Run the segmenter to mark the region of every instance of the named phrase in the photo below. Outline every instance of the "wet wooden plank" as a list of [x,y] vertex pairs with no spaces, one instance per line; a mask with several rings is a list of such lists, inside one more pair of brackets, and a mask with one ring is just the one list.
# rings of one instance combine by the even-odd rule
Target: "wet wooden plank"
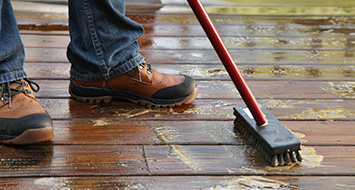
[[123,189],[153,189],[164,190],[162,189],[179,190],[187,189],[194,190],[222,189],[233,189],[238,188],[243,190],[246,186],[252,188],[272,188],[276,189],[280,188],[287,189],[342,189],[353,189],[355,178],[350,176],[341,177],[337,176],[331,177],[293,177],[255,176],[180,176],[169,176],[131,177],[98,177],[62,177],[24,178],[20,179],[6,178],[0,179],[0,186],[6,189],[43,189],[45,190],[54,186],[59,189],[85,189],[89,188],[106,189],[114,189],[118,188]]
[[[268,49],[256,49],[254,50],[241,49],[237,50],[230,50],[231,55],[235,60],[236,63],[247,63],[251,65],[254,64],[276,64],[274,63],[283,64],[305,64],[309,65],[328,64],[350,64],[353,62],[352,51],[334,51],[312,50],[311,49],[305,50]],[[214,50],[193,50],[142,50],[141,53],[145,56],[147,60],[153,63],[193,63],[212,64],[221,63]],[[31,48],[31,53],[39,53],[37,48],[36,50]],[[52,54],[49,50],[48,54]]]
[[[247,81],[256,80],[260,81],[263,80],[285,80],[300,81],[304,80],[309,81],[328,81],[332,82],[339,81],[355,81],[355,69],[354,65],[343,65],[339,64],[335,65],[286,65],[282,64],[266,65],[250,65],[246,63],[238,64],[238,68]],[[209,64],[152,64],[159,72],[173,74],[183,74],[188,75],[197,80],[227,80],[231,80],[222,63],[217,63],[213,65]],[[67,80],[71,77],[69,73],[70,67],[70,63],[35,63],[28,62],[23,66],[30,78],[38,80],[48,79],[61,80]]]
[[[243,145],[248,144],[240,134],[234,131],[234,126],[233,121],[144,121],[135,121],[129,120],[123,121],[111,120],[103,118],[95,120],[54,120],[55,132],[55,137],[51,144],[60,145],[77,145],[81,144],[90,145],[139,145],[143,144],[148,145],[160,145],[164,144],[175,145]],[[355,133],[354,125],[355,121],[280,121],[287,128],[306,146],[355,146],[355,140],[353,137]]]
[[[183,145],[144,145],[144,153],[141,146],[122,145],[118,147],[114,146],[84,145],[59,146],[45,145],[37,145],[23,148],[18,148],[4,146],[0,147],[3,153],[0,164],[1,178],[8,177],[28,177],[51,176],[81,176],[104,175],[115,176],[138,175],[200,175],[263,175],[267,174],[272,175],[297,175],[301,176],[306,175],[354,175],[354,164],[355,148],[352,146],[338,146],[334,147],[324,146],[310,147],[302,146],[302,153],[305,159],[300,165],[274,168],[268,166],[259,154],[253,147],[225,145],[224,146],[192,145],[187,146]],[[149,172],[147,170],[147,165],[143,156],[145,155],[148,162]]]
[[[345,50],[349,51],[354,50],[354,44],[355,38],[333,37],[291,37],[257,37],[249,35],[250,36],[240,36],[236,35],[232,37],[222,37],[226,45],[230,50],[237,49],[263,49],[267,48],[272,49],[285,49],[290,50],[294,49],[298,50],[301,49],[324,50]],[[140,45],[141,49],[177,49],[175,50],[184,49],[214,49],[206,36],[199,37],[194,36],[184,37],[160,37],[162,36],[152,37],[143,37],[138,40]],[[70,40],[68,36],[40,35],[22,35],[22,39],[24,43],[25,47],[41,48],[62,48],[67,46]]]
[[[272,25],[260,24],[256,23],[254,24],[215,24],[216,27],[219,33],[222,37],[241,36],[273,37],[310,37],[314,38],[333,37],[339,37],[350,38],[354,37],[353,27],[350,25],[343,25],[335,27],[330,25],[313,25],[309,26],[300,24],[288,26],[289,25]],[[202,37],[206,36],[201,26],[197,23],[182,24],[166,23],[158,23],[146,24],[142,23],[145,28],[146,33],[145,36],[163,36],[167,37],[176,36],[184,36],[186,37],[191,36]]]
[[[148,124],[151,122],[131,121],[121,121],[109,120],[102,118],[103,119],[91,120],[64,120],[54,121],[54,127],[55,137],[52,141],[52,144],[69,145],[74,145],[78,144],[83,145],[97,144],[104,145],[129,145],[152,144],[161,144],[161,141],[157,138],[155,133],[152,129],[154,126],[154,121],[153,124]],[[180,126],[178,123],[176,127]]]
[[353,162],[355,154],[355,148],[352,146],[331,147],[325,146],[309,147],[303,146],[301,153],[304,158],[303,162],[299,165],[295,166],[288,166],[276,168],[270,167],[268,165],[252,147],[234,146],[191,146],[175,145],[149,146],[145,146],[145,151],[150,169],[151,174],[156,175],[197,175],[201,174],[206,175],[253,175],[257,174],[280,175],[343,175],[354,175],[355,162]]
[[207,12],[211,14],[232,15],[255,15],[262,16],[260,15],[269,16],[294,16],[298,17],[307,16],[353,16],[352,13],[354,10],[349,7],[349,9],[345,10],[342,8],[336,6],[326,7],[318,6],[320,7],[313,6],[309,7],[300,5],[288,6],[265,6],[261,5],[247,6],[236,6],[232,5],[227,5],[218,7],[210,6],[205,6]]
[[[262,49],[273,49],[296,50],[306,49],[317,50],[326,50],[335,51],[337,50],[350,51],[354,49],[354,38],[331,37],[327,38],[317,37],[318,38],[306,37],[264,37],[242,36],[235,36],[231,37],[221,37],[229,50],[240,49],[251,49],[255,50]],[[213,48],[209,40],[205,37],[145,37],[141,39],[140,38],[139,42],[142,49],[174,49],[178,50],[183,49],[213,49]]]
[[[223,37],[228,37],[239,36],[243,37],[247,36],[252,37],[287,37],[291,38],[296,37],[309,37],[317,39],[320,38],[345,38],[351,40],[354,36],[353,27],[350,25],[340,25],[335,28],[331,25],[311,26],[301,25],[292,25],[290,26],[286,25],[282,26],[274,25],[260,25],[256,24],[234,24],[230,25],[226,24],[215,24],[219,34]],[[206,35],[199,23],[189,23],[187,24],[183,23],[179,24],[173,23],[141,23],[145,29],[145,33],[144,37],[158,37],[156,36],[165,37],[205,37]],[[34,30],[20,30],[20,32],[23,36],[28,35],[38,35],[69,36],[69,31],[67,30],[48,31]],[[19,25],[20,28],[24,26]]]
[[349,145],[353,146],[355,141],[353,137],[355,133],[354,127],[355,123],[352,121],[343,121],[339,122],[331,121],[304,121],[300,122],[292,121],[282,121],[282,124],[293,132],[296,137],[305,145],[310,145],[314,146],[319,145],[327,145],[331,146],[342,145]]
[[62,80],[66,79],[66,80],[70,79],[70,75],[69,73],[70,67],[70,63],[28,63],[28,62],[24,64],[24,69],[28,76],[33,79],[45,79],[58,80]]
[[21,35],[21,38],[25,46],[25,48],[30,47],[38,47],[57,48],[66,48],[70,41],[70,40],[69,36],[63,35]]
[[[315,37],[313,33],[312,36],[296,36],[289,34],[283,37],[277,37],[273,36],[267,37],[259,37],[252,33],[241,37],[238,33],[240,31],[234,31],[235,35],[228,37],[222,37],[229,49],[251,49],[249,48],[258,49],[269,48],[273,49],[277,48],[282,49],[295,49],[297,50],[302,49],[325,50],[345,49],[349,51],[353,48],[354,37],[345,38],[343,37],[323,37],[319,35]],[[157,36],[155,37],[149,36],[149,29],[147,35],[139,40],[142,49],[213,49],[208,39],[204,36],[172,37]],[[69,37],[62,35],[58,36],[54,35],[22,35],[22,39],[26,47],[32,47],[37,48],[41,47],[64,48],[69,44]],[[246,31],[245,26],[241,31]]]
[[127,175],[131,174],[140,175],[148,175],[147,166],[143,157],[143,151],[142,146],[108,146],[82,145],[78,146],[74,145],[66,146],[54,146],[49,144],[47,145],[35,145],[22,147],[0,146],[1,157],[0,162],[0,178],[7,177],[51,176],[90,175]]
[[203,121],[133,121],[129,120],[125,121],[110,120],[102,118],[104,119],[92,120],[76,120],[54,121],[55,131],[55,137],[52,142],[52,144],[63,144],[67,145],[84,144],[88,145],[92,144],[109,145],[138,145],[143,144],[147,145],[166,144],[184,144],[188,145],[195,144],[209,144],[213,145],[222,144],[228,144],[241,145],[242,143],[241,139],[233,131],[233,122],[231,121],[226,122],[214,121],[207,122]]
[[[353,56],[354,51],[340,50],[339,51],[315,50],[308,49],[308,50],[265,49],[240,49],[238,50],[230,50],[231,55],[235,60],[236,63],[247,63],[251,65],[258,65],[262,64],[266,65],[275,64],[309,65],[328,64],[353,64]],[[214,50],[193,49],[191,50],[152,50],[144,49],[139,52],[151,63],[187,64],[222,64]],[[46,63],[68,63],[66,55],[66,48],[25,48],[26,56],[25,58],[27,62]]]
[[[218,14],[211,14],[211,18],[216,25],[222,24],[227,26],[230,25],[255,26],[269,26],[294,24],[296,28],[300,26],[318,26],[334,28],[334,23],[349,27],[355,22],[353,17],[347,13],[329,17],[329,15],[315,14],[291,16],[286,14],[282,15],[257,15],[253,14],[237,15],[230,14],[226,15]],[[134,11],[126,14],[130,18],[144,25],[154,23],[154,25],[167,24],[181,25],[194,24],[198,25],[198,21],[192,13],[189,7],[185,6],[185,9],[191,13],[171,13],[171,10],[167,13],[156,12],[153,8],[151,12],[146,13]],[[45,20],[43,17],[43,13],[39,14],[32,14],[30,17],[28,14],[22,15],[18,13],[16,14],[18,25],[21,30],[42,30],[46,31],[51,30],[68,30],[68,22],[67,13],[62,13],[58,18],[58,15],[46,15]],[[338,19],[337,17],[346,17],[342,19]],[[334,29],[337,31],[338,27]],[[249,9],[243,9],[247,11]],[[328,31],[332,33],[332,30]]]
[[[355,22],[353,15],[335,15],[330,17],[325,14],[293,15],[282,14],[276,15],[265,15],[264,13],[258,14],[249,13],[249,14],[218,14],[210,14],[211,19],[214,24],[235,25],[240,25],[238,24],[247,25],[252,25],[265,26],[276,25],[280,26],[288,24],[296,24],[307,26],[328,26],[333,25],[334,29],[334,23],[338,24],[349,25]],[[170,23],[179,24],[189,24],[194,23],[198,24],[197,20],[192,12],[190,13],[168,12],[169,13],[153,14],[141,14],[138,16],[132,13],[126,15],[136,21],[140,23],[145,23],[166,24]],[[338,19],[344,17],[344,19]],[[186,6],[187,10],[189,8]]]
[[[232,4],[239,5],[246,5],[253,6],[257,5],[262,6],[301,6],[305,7],[320,6],[334,6],[334,0],[316,0],[309,2],[311,1],[299,0],[291,0],[286,2],[281,0],[273,0],[269,1],[266,3],[262,0],[258,0],[251,2],[247,2],[239,0],[234,0]],[[35,2],[47,3],[62,4],[67,4],[68,0],[28,0],[26,1]],[[129,0],[131,1],[126,1],[126,4],[133,3],[149,3],[147,4],[156,3],[162,3],[161,0]],[[170,0],[166,0],[162,2],[167,5],[177,5],[185,3],[182,1]],[[207,4],[217,5],[215,4],[224,5],[230,5],[230,3],[221,1],[213,2],[215,1],[207,1],[203,3]],[[346,0],[339,2],[339,6],[343,6],[346,5],[348,6],[355,5],[351,0]]]
[[[133,104],[128,102],[118,101],[112,101],[106,104],[85,103],[70,99],[38,99],[39,103],[44,107],[53,118],[58,119],[81,119],[88,118],[96,120],[105,118],[108,119],[127,120],[128,119],[133,120],[137,119],[142,120],[179,120],[183,121],[200,120],[205,120],[209,121],[216,120],[220,121],[227,120],[229,121],[234,119],[233,111],[233,107],[245,105],[241,99],[224,100],[218,99],[197,99],[191,104],[173,108],[147,108],[143,106]],[[353,100],[333,99],[329,100],[325,99],[298,100],[286,99],[260,99],[259,103],[267,108],[276,117],[281,120],[329,120],[352,121],[355,117],[355,105]]]
[[[259,80],[255,81],[246,81],[256,98],[263,98],[272,99],[276,102],[278,101],[273,99],[335,99],[339,98],[350,99],[355,99],[355,93],[353,89],[355,87],[355,82],[345,81],[332,82],[314,81],[287,81],[283,80],[273,81],[266,81]],[[240,99],[241,97],[234,84],[232,81],[224,81],[216,80],[202,81],[198,80],[199,90],[198,98],[209,99]],[[68,90],[69,80],[35,80],[40,85],[41,89],[35,96],[39,98],[69,98],[70,96]]]

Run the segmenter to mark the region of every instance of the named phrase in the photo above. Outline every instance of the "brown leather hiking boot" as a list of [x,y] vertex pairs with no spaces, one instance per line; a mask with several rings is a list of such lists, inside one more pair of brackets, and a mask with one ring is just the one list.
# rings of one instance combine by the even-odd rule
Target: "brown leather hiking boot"
[[97,81],[93,82],[85,82],[71,79],[69,90],[72,97],[80,101],[99,102],[103,101],[106,102],[110,102],[112,98],[126,99],[134,103],[145,105],[149,107],[173,107],[191,103],[196,97],[198,93],[198,87],[195,81],[191,77],[180,75],[170,75],[157,72],[149,63],[142,63],[127,73],[108,80]]
[[[54,136],[51,117],[46,112],[39,104],[34,96],[33,91],[37,92],[39,89],[39,85],[27,79],[22,79],[16,81],[0,84],[0,133],[0,143],[9,144],[31,144],[44,141],[52,140]],[[34,84],[38,88],[36,89],[32,88]]]

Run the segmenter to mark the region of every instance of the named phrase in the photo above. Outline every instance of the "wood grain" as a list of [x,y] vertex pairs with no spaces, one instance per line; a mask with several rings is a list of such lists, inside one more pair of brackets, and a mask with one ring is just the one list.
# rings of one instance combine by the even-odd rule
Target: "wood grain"
[[[312,64],[316,65],[321,64],[351,64],[353,61],[351,56],[353,51],[345,50],[324,50],[300,49],[292,50],[284,49],[286,50],[272,49],[240,49],[238,50],[230,50],[231,55],[236,59],[236,63],[247,63],[251,65],[261,65],[259,64],[268,65],[281,64],[288,65],[292,64],[299,65],[303,65]],[[139,52],[151,63],[179,64],[183,63],[203,64],[219,64],[221,63],[214,50],[207,49],[177,50],[162,50],[158,49],[153,51],[151,50],[144,49]],[[66,49],[64,48],[29,48],[25,49],[26,55],[26,62],[49,63],[68,63],[66,55]]]
[[[248,144],[243,137],[239,133],[234,131],[234,124],[230,121],[168,121],[164,120],[146,121],[138,121],[126,120],[120,121],[116,120],[104,119],[88,120],[54,120],[55,132],[55,137],[51,144],[67,145],[74,144],[96,145],[94,144],[121,145],[161,145],[165,144],[174,145],[243,145]],[[355,121],[280,121],[286,127],[306,146],[339,146],[343,145],[350,146],[355,146],[355,141],[353,137]]]
[[[238,68],[247,81],[254,80],[262,81],[289,80],[296,82],[299,81],[336,81],[354,81],[355,76],[355,72],[353,72],[354,66],[350,64],[322,65],[324,64],[314,65],[302,65],[275,63],[272,65],[251,65],[247,63],[238,63]],[[157,69],[158,72],[173,74],[183,74],[188,75],[197,80],[204,80],[208,81],[219,80],[230,80],[230,78],[222,64],[223,63],[210,64],[206,65],[200,64],[170,64],[165,63],[161,64],[152,64],[153,67]],[[69,69],[70,71],[70,63],[34,63],[28,62],[24,65],[24,69],[31,79],[50,79],[61,80],[70,78]]]
[[253,147],[245,146],[185,146],[181,145],[159,146],[152,146],[146,145],[145,150],[151,174],[160,175],[193,175],[203,174],[214,175],[256,175],[254,174],[274,175],[352,175],[354,171],[355,162],[353,162],[355,154],[355,149],[351,146],[334,147],[320,146],[310,148],[303,146],[301,153],[305,160],[298,166],[289,166],[277,168],[268,167],[268,163],[261,159],[259,154]]
[[0,178],[7,177],[18,177],[41,176],[49,176],[102,175],[123,174],[127,175],[132,174],[141,175],[147,174],[147,168],[143,156],[142,146],[122,146],[118,147],[110,146],[106,146],[82,145],[78,146],[74,145],[68,146],[34,145],[33,146],[21,147],[16,147],[0,146],[1,156],[2,154],[0,165]]
[[[112,101],[106,104],[84,103],[71,99],[39,99],[39,102],[54,119],[81,119],[88,118],[97,120],[101,118],[123,120],[131,119],[148,120],[204,120],[211,121],[216,120],[223,121],[227,120],[232,122],[235,117],[233,114],[233,107],[238,106],[245,106],[241,99],[233,100],[227,100],[197,99],[191,104],[173,108],[149,108],[122,101]],[[258,102],[267,108],[276,117],[281,120],[328,120],[351,121],[355,118],[354,109],[355,111],[355,105],[353,100],[341,100],[343,99],[327,100],[308,99],[302,100],[276,100],[262,99]]]

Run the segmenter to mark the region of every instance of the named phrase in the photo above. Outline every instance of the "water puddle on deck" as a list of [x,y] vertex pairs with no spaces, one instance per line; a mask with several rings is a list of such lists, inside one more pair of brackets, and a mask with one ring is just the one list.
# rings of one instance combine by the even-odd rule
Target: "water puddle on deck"
[[217,101],[210,104],[198,107],[199,108],[190,108],[182,112],[184,113],[181,114],[207,114],[211,116],[212,117],[216,117],[220,116],[225,117],[225,116],[230,117],[235,117],[232,112],[232,111],[229,113],[223,113],[213,110],[216,108],[220,108],[233,110],[234,105],[232,103],[221,101]]
[[291,105],[292,104],[287,102],[289,101],[281,100],[276,100],[271,98],[264,101],[266,102],[263,102],[263,106],[268,109],[275,108],[295,108],[295,106]]
[[197,68],[198,67],[194,68],[186,69],[180,72],[180,74],[182,74],[194,77],[209,77],[207,78],[213,77],[217,77],[219,75],[226,75],[228,74],[226,69],[207,69]]
[[[141,184],[140,180],[131,180],[127,178],[119,180],[93,179],[88,179],[88,181],[82,180],[84,179],[79,179],[67,177],[67,178],[50,177],[48,178],[40,178],[36,179],[33,181],[33,185],[36,185],[38,189],[58,190],[59,189],[63,190],[78,189],[78,187],[82,187],[84,189],[89,189],[88,187],[96,189],[127,189],[132,190],[145,189],[149,189],[142,184]],[[86,184],[85,182],[89,182],[91,184]]]
[[173,141],[173,139],[177,137],[176,130],[176,129],[166,126],[160,126],[158,127],[152,127],[152,128],[154,132],[157,136],[159,140],[161,140],[163,143],[168,144]]
[[232,6],[226,7],[228,6],[218,6],[220,7],[207,8],[207,12],[213,14],[226,14],[247,15],[251,14],[258,15],[302,15],[319,14],[340,15],[354,15],[355,13],[355,8],[351,7],[347,7],[345,10],[343,7],[301,7],[293,6],[295,7],[273,6],[251,6],[253,7],[247,6],[237,6],[239,7]]
[[194,170],[195,171],[199,171],[203,170],[202,164],[190,158],[191,153],[190,153],[182,147],[177,145],[169,145],[170,149],[169,154],[169,156],[171,156],[178,160],[179,160],[186,166]]
[[344,98],[355,98],[355,82],[344,82],[336,84],[332,83],[334,82],[329,82],[329,86],[325,86],[319,87],[326,93],[334,95],[335,97]]
[[35,179],[33,182],[34,185],[43,186],[48,187],[48,189],[70,189],[68,188],[70,185],[71,181],[63,178],[56,178],[53,177],[49,178],[43,178]]
[[[161,117],[165,114],[176,114],[178,113],[174,112],[173,108],[119,108],[121,109],[114,108],[110,108],[104,107],[97,111],[101,113],[113,114],[118,117],[125,118],[131,118],[141,116],[146,114],[151,113],[155,114],[154,117]],[[97,120],[98,124],[102,123],[102,121]]]
[[[261,66],[249,67],[239,66],[240,71],[244,77],[263,78],[316,78],[348,78],[355,77],[355,67],[353,66],[324,67],[319,67],[295,66],[283,65],[281,66]],[[212,69],[192,68],[181,71],[181,75],[182,74],[188,75],[194,77],[205,77],[209,78],[214,77],[223,77],[228,76],[226,69],[210,68]],[[350,87],[354,86],[354,82],[349,82]],[[344,88],[346,91],[346,85]]]
[[117,115],[125,118],[130,118],[146,114],[147,113],[156,112],[156,110],[147,109],[143,108],[135,108],[137,109],[128,110],[130,111],[126,111],[123,113]]
[[103,120],[95,120],[92,122],[93,126],[105,126],[109,124],[107,121]]
[[301,149],[302,149],[301,152],[303,159],[301,166],[309,168],[322,167],[323,165],[321,164],[324,158],[324,156],[317,154],[315,148],[311,147],[302,146]]
[[314,108],[308,108],[299,113],[290,116],[286,116],[284,117],[288,117],[296,119],[325,119],[334,118],[338,119],[345,118],[354,118],[355,116],[355,112],[344,108],[323,109]]
[[284,66],[269,66],[253,67],[241,68],[240,70],[243,74],[245,76],[259,78],[281,77],[282,78],[342,78],[342,77],[346,78],[355,76],[354,69],[355,68],[351,66],[347,67],[326,67],[318,68],[314,67],[294,66]]
[[[169,126],[168,125],[162,126],[153,126],[151,127],[158,138],[161,141],[165,144],[168,144],[180,142],[186,142],[187,138],[189,142],[201,142],[201,137],[202,135],[203,140],[207,142],[211,142],[211,140],[216,143],[227,143],[234,142],[238,138],[234,131],[234,126],[233,122],[228,122],[228,124],[223,123],[216,125],[205,125],[199,126],[198,131],[189,130],[187,131],[185,127]],[[195,135],[200,137],[200,138],[193,139]]]
[[264,177],[254,176],[244,176],[242,177],[236,177],[229,179],[223,181],[218,184],[208,188],[207,190],[231,190],[238,189],[242,190],[245,189],[301,189],[300,187],[293,185],[292,184],[280,181],[268,179]]
[[[324,119],[339,119],[354,118],[355,116],[355,111],[350,108],[344,107],[344,105],[346,106],[343,99],[337,99],[329,101],[330,100],[319,100],[319,99],[312,102],[302,101],[303,100],[296,102],[291,102],[289,103],[293,106],[289,108],[295,108],[299,109],[301,108],[302,109],[291,115],[278,116],[283,118],[300,119],[302,120],[307,119],[315,120]],[[266,107],[269,108],[274,108],[272,107]],[[306,106],[309,105],[310,103],[310,106]],[[338,104],[336,103],[339,102]]]

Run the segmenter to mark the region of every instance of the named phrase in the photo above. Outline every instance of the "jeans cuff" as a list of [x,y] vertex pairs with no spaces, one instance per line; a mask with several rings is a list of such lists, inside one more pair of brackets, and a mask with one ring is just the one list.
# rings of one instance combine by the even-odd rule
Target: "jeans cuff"
[[27,74],[22,70],[23,71],[18,71],[6,74],[7,75],[0,76],[0,84],[13,81],[25,78],[28,78]]
[[127,62],[123,64],[119,64],[118,66],[112,68],[108,76],[97,75],[102,73],[98,72],[99,73],[86,73],[84,74],[77,71],[72,67],[70,71],[70,74],[71,78],[82,81],[89,82],[104,80],[107,80],[118,76],[128,72],[129,71],[144,61],[146,59],[140,54],[139,54],[132,60],[125,61]]

